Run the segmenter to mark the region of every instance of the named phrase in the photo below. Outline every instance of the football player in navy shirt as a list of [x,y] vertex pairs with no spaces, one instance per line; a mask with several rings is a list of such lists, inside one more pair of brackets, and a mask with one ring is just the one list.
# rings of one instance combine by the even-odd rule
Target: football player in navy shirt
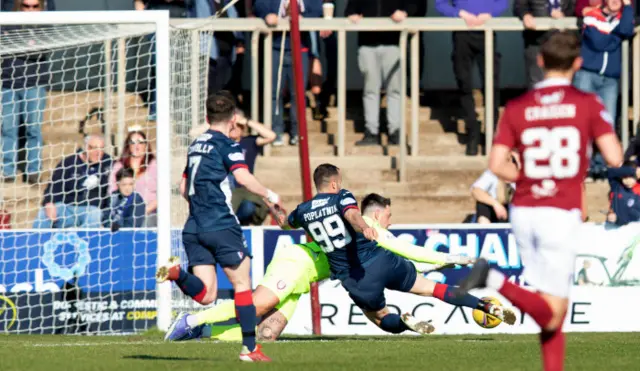
[[[439,285],[418,275],[412,263],[400,256],[381,247],[376,240],[380,237],[375,226],[370,226],[362,216],[352,192],[341,188],[341,172],[336,166],[329,164],[321,164],[314,172],[314,182],[318,193],[314,198],[299,205],[286,219],[275,207],[278,223],[284,228],[303,228],[323,250],[327,256],[332,278],[340,280],[352,300],[372,322],[386,332],[399,333],[410,330],[423,334],[431,333],[434,329],[429,321],[419,321],[408,313],[401,316],[389,311],[384,293],[384,288],[404,292],[409,292],[423,296],[434,296],[448,303],[478,309],[497,316],[512,325],[515,321],[515,316],[512,311],[508,311],[471,295],[465,295],[459,298],[453,296],[453,287]],[[365,199],[364,208],[378,207],[387,210],[382,196],[375,202],[374,198]],[[380,236],[383,240],[389,236]]]
[[[233,101],[221,95],[213,95],[207,101],[207,113],[210,129],[197,137],[188,149],[188,161],[180,187],[181,193],[189,203],[189,216],[183,230],[183,243],[189,262],[189,271],[181,270],[177,257],[172,258],[168,264],[159,268],[157,274],[158,282],[175,281],[181,291],[203,305],[212,303],[217,297],[216,264],[220,264],[234,288],[236,311],[243,335],[243,348],[239,359],[243,361],[271,361],[261,351],[255,340],[256,311],[252,299],[249,252],[240,226],[231,206],[231,188],[228,174],[232,173],[237,182],[253,193],[262,197],[275,204],[279,204],[279,196],[265,187],[249,172],[241,146],[229,138],[229,133],[236,127],[235,105]],[[168,331],[169,340],[177,340],[190,334],[196,326],[187,322],[187,313],[181,313]]]

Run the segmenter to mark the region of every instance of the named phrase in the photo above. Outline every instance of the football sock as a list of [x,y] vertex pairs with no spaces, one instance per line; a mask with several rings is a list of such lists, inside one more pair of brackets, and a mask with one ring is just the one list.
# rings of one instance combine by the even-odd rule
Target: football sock
[[491,269],[487,279],[487,286],[496,290],[502,295],[509,300],[518,308],[523,312],[531,316],[536,323],[542,328],[546,327],[553,316],[552,310],[542,296],[537,293],[525,289],[513,283],[509,282],[503,274],[497,270]]
[[208,309],[197,313],[192,316],[196,318],[196,325],[208,324],[212,324],[234,320],[236,317],[235,303],[233,301],[227,300]]
[[206,288],[203,282],[199,278],[194,275],[189,273],[181,268],[178,279],[175,282],[183,293],[199,303],[203,300],[206,294]]
[[433,294],[433,297],[450,304],[458,306],[463,306],[475,309],[479,307],[480,303],[480,299],[472,295],[468,294],[461,296],[456,295],[453,288],[448,285],[444,284],[436,283]]
[[246,290],[248,291],[236,292],[234,298],[236,314],[242,331],[242,344],[247,347],[252,352],[256,347],[256,343],[255,339],[256,335],[256,309],[253,303],[251,290]]
[[387,332],[396,334],[401,333],[407,330],[410,330],[402,320],[399,314],[388,314],[383,317],[380,323],[380,328]]
[[565,336],[561,328],[554,331],[544,331],[540,333],[541,350],[543,361],[544,371],[561,371],[563,370],[565,354]]

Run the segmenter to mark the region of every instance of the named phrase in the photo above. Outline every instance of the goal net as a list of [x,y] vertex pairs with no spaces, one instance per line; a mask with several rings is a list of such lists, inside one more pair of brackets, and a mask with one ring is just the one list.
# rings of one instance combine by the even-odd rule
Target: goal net
[[186,207],[176,192],[192,123],[203,122],[210,34],[197,27],[169,27],[168,15],[158,12],[59,12],[30,14],[18,13],[0,13],[0,56],[2,71],[0,208],[0,333],[126,333],[142,331],[156,326],[159,313],[157,301],[171,299],[170,288],[157,286],[154,277],[157,262],[168,258],[171,246],[179,246],[179,232],[168,230],[183,223]]

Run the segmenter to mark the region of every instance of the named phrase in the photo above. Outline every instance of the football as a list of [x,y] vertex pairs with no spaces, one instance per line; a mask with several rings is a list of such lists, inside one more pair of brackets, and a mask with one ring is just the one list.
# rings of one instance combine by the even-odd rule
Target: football
[[[477,309],[474,309],[472,314],[474,321],[480,326],[489,329],[494,328],[499,325],[502,321],[498,318],[494,316]],[[491,302],[498,305],[502,305],[500,301],[493,297],[483,297],[482,300]]]

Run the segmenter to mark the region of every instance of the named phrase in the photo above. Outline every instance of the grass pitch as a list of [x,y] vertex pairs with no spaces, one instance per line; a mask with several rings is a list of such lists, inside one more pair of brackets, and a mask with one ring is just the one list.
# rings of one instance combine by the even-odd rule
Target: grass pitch
[[[430,336],[289,338],[277,343],[263,345],[266,353],[275,361],[270,364],[244,364],[236,360],[240,344],[216,343],[209,341],[196,341],[176,343],[164,343],[160,334],[142,336],[64,336],[0,335],[0,367],[1,371],[24,370],[70,371],[75,370],[179,370],[221,370],[225,371],[255,369],[287,371],[328,370],[445,370],[541,370],[537,336],[529,335],[462,336]],[[576,333],[567,335],[568,347],[566,370],[640,370],[640,336],[636,333]]]

